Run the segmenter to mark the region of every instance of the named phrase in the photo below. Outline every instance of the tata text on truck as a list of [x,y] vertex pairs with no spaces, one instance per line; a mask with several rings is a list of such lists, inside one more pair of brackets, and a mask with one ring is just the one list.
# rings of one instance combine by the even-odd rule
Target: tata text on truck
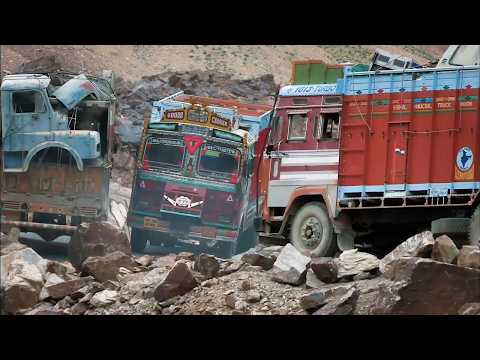
[[113,74],[107,71],[100,77],[65,73],[6,75],[1,84],[2,137],[1,212],[2,227],[17,226],[23,231],[37,232],[46,240],[52,240],[61,234],[73,232],[79,223],[105,219],[107,215],[110,172],[111,168],[111,142],[115,113],[116,99],[113,89]]
[[205,252],[226,257],[255,245],[256,237],[254,222],[257,204],[257,168],[264,149],[272,107],[265,105],[244,104],[239,102],[199,97],[175,95],[153,103],[152,115],[146,120],[138,157],[138,162],[127,220],[132,229],[132,249],[141,252],[148,242],[159,245],[170,251],[182,249]]
[[426,227],[437,233],[468,230],[471,243],[478,244],[480,236],[480,168],[480,117],[479,113],[480,79],[480,46],[450,46],[436,68],[405,68],[400,70],[352,71],[351,67],[344,68],[344,76],[332,84],[320,84],[290,85],[282,88],[274,116],[267,154],[261,167],[262,193],[266,198],[263,204],[261,230],[265,236],[282,236],[289,239],[298,249],[313,256],[333,255],[338,245],[341,250],[353,249],[355,237],[376,227],[396,225]]

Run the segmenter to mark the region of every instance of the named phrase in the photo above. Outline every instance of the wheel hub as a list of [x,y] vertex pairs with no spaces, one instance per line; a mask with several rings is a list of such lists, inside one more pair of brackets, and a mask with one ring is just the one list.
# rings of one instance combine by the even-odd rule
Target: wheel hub
[[320,244],[323,234],[323,228],[319,220],[315,217],[308,217],[304,222],[301,228],[301,237],[302,241],[306,247],[311,248],[316,248]]

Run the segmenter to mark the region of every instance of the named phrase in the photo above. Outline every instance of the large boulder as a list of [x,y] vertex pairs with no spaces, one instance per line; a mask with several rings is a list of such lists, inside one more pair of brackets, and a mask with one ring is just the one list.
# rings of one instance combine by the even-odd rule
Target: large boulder
[[300,300],[300,304],[304,310],[309,311],[314,311],[318,309],[329,302],[333,299],[348,293],[355,286],[351,284],[340,284],[336,285],[330,284],[332,285],[327,285],[306,295],[302,296]]
[[377,257],[373,255],[368,253],[360,252],[356,249],[352,249],[343,252],[335,261],[337,265],[339,278],[345,277],[352,276],[365,272],[371,271],[376,269],[379,267],[380,261]]
[[82,273],[86,275],[92,275],[97,281],[102,282],[109,280],[116,280],[121,267],[127,268],[136,266],[136,262],[129,256],[120,251],[115,251],[104,256],[94,257],[89,257],[82,263]]
[[436,237],[433,247],[431,256],[433,260],[446,263],[453,263],[459,254],[459,251],[454,242],[446,235],[443,235],[437,238]]
[[79,290],[84,287],[94,279],[91,277],[86,277],[75,279],[63,281],[58,281],[59,276],[55,276],[57,281],[53,282],[50,277],[45,284],[44,288],[42,290],[42,299],[49,298],[58,300],[71,295],[75,293]]
[[19,242],[20,231],[17,227],[13,227],[9,229],[8,235],[1,233],[0,236],[0,255],[3,256],[13,252],[21,250],[27,248],[27,246]]
[[276,257],[272,255],[268,255],[264,253],[260,252],[252,251],[251,251],[244,253],[241,257],[241,261],[242,261],[249,264],[253,266],[260,266],[265,270],[270,270],[273,266],[276,260]]
[[198,283],[187,264],[182,261],[177,261],[173,267],[167,274],[163,281],[161,281],[155,289],[153,294],[156,300],[160,302],[167,300],[178,295],[182,295],[188,292],[194,288],[198,285]]
[[467,303],[480,302],[480,270],[461,267],[428,259],[412,257],[403,257],[393,261],[384,275],[389,280],[379,284],[379,293],[374,305],[371,310],[371,314],[420,315],[440,315],[457,314],[462,306]]
[[429,231],[426,231],[411,237],[399,245],[391,252],[381,259],[379,266],[380,273],[384,273],[388,268],[392,261],[401,257],[415,257],[430,258],[434,242],[433,234]]
[[459,266],[480,269],[480,248],[476,246],[463,246],[459,253],[457,260],[457,265]]
[[118,292],[113,290],[103,290],[93,295],[89,302],[92,306],[97,307],[102,307],[107,306],[114,303],[118,298]]
[[127,255],[132,255],[131,247],[126,233],[122,231],[117,227],[108,222],[98,222],[94,223],[81,223],[72,236],[69,245],[69,258],[71,263],[77,270],[81,270],[81,266],[84,260],[91,256],[103,256],[114,252],[119,251]]
[[220,265],[218,261],[214,256],[206,254],[200,254],[196,259],[194,263],[194,270],[199,272],[207,278],[215,277],[218,273],[220,269]]
[[355,309],[359,293],[357,289],[353,287],[343,294],[339,295],[335,297],[324,306],[319,309],[312,314],[314,315],[349,315],[353,313]]
[[338,270],[337,263],[331,258],[315,258],[311,260],[310,266],[311,270],[315,273],[316,277],[321,281],[327,283],[335,283],[338,279]]
[[36,266],[30,263],[17,259],[8,264],[8,272],[5,276],[2,272],[2,282],[1,286],[2,292],[2,307],[4,312],[14,314],[31,307],[37,303],[44,281],[42,274]]
[[273,269],[273,274],[272,279],[277,282],[290,284],[293,285],[299,285],[305,282],[307,269],[311,259],[308,257],[301,254],[292,244],[287,244],[282,250],[274,264]]

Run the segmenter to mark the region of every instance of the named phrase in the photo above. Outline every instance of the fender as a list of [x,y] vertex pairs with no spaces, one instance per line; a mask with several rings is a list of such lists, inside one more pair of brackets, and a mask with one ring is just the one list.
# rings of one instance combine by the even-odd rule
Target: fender
[[49,141],[38,144],[31,149],[29,151],[25,159],[23,167],[23,171],[28,171],[31,159],[41,150],[51,147],[58,147],[68,151],[72,155],[76,162],[79,171],[83,171],[83,162],[80,156],[76,150],[70,146],[62,142],[54,141]]
[[286,225],[287,225],[289,217],[291,216],[294,210],[296,210],[296,206],[294,206],[296,199],[303,196],[315,196],[324,200],[330,219],[333,219],[335,214],[332,211],[332,202],[334,206],[335,204],[334,200],[333,203],[331,197],[329,194],[327,186],[304,186],[296,189],[291,195],[286,208],[283,218],[282,224],[279,233],[283,233]]

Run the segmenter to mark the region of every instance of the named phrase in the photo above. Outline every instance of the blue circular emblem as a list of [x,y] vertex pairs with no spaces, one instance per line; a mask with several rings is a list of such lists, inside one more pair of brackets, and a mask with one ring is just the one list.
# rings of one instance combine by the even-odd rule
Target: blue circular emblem
[[464,147],[459,150],[457,154],[456,161],[457,166],[460,171],[464,172],[468,171],[472,167],[474,158],[473,155],[473,151],[468,147]]

